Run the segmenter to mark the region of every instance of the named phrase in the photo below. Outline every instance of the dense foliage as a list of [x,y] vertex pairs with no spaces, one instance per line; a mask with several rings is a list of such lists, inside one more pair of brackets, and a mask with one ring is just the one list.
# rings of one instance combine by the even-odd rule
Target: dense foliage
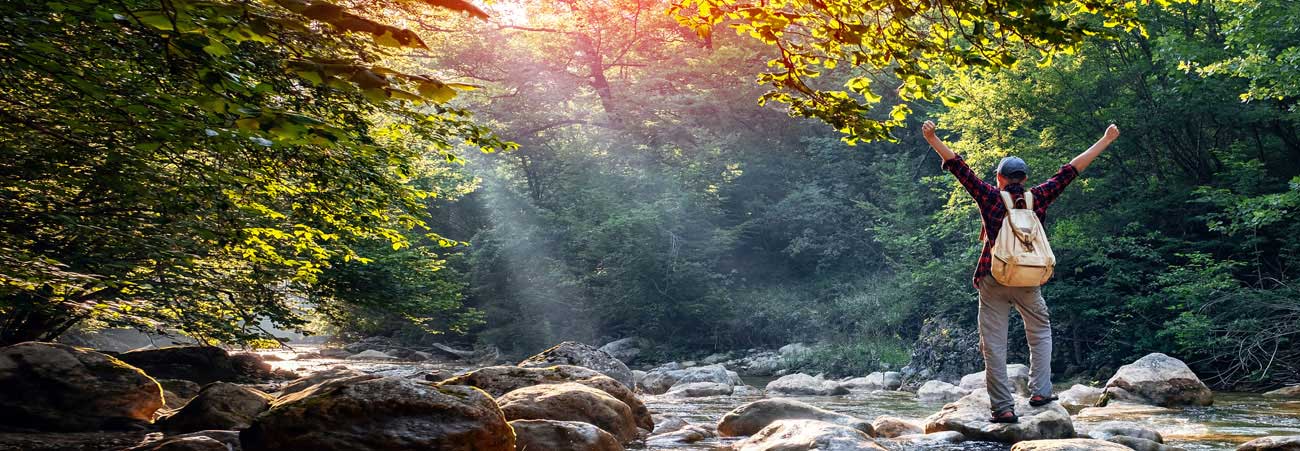
[[[751,102],[765,96],[768,62],[790,51],[731,33],[696,34],[655,13],[664,4],[526,4],[527,13],[476,34],[437,61],[488,86],[473,107],[521,148],[497,158],[471,160],[485,185],[454,208],[479,219],[440,226],[473,244],[460,267],[470,278],[469,303],[487,314],[477,339],[523,355],[562,339],[599,341],[636,334],[660,344],[666,357],[807,341],[825,344],[804,364],[841,375],[903,365],[924,321],[942,315],[972,326],[976,296],[968,280],[978,251],[979,221],[973,205],[915,131],[921,118],[936,118],[945,137],[984,175],[1002,155],[1020,154],[1041,180],[1094,141],[1108,122],[1120,123],[1125,135],[1071,187],[1049,215],[1050,235],[1061,262],[1056,279],[1045,290],[1055,318],[1058,373],[1089,377],[1155,350],[1183,357],[1221,386],[1299,380],[1295,340],[1300,327],[1294,286],[1298,154],[1294,83],[1286,79],[1297,39],[1294,5],[1263,1],[1160,5],[1113,4],[1129,18],[1123,23],[1069,22],[1110,30],[1091,38],[1079,27],[1050,60],[1036,46],[1006,45],[1007,58],[1042,64],[998,64],[998,71],[932,63],[924,73],[927,86],[950,101],[929,103],[904,80],[883,78],[871,85],[883,112],[902,104],[916,113],[907,118],[854,114],[897,122],[896,143],[866,142],[847,147],[837,131]],[[752,31],[748,15],[733,24]]]
[[[446,191],[437,181],[455,146],[499,147],[503,145],[459,110],[440,105],[466,86],[383,67],[392,51],[428,48],[413,32],[364,18],[365,7],[350,10],[321,0],[233,1],[69,1],[9,2],[0,7],[8,31],[0,49],[0,284],[0,343],[54,338],[73,325],[89,321],[178,331],[204,340],[241,341],[268,337],[255,326],[263,316],[287,327],[302,325],[292,295],[328,299],[353,277],[349,263],[375,261],[409,267],[424,254],[389,257],[388,252],[446,239],[414,233],[424,226],[426,199]],[[477,8],[455,2],[434,2],[482,16]],[[412,7],[404,1],[369,9]]]

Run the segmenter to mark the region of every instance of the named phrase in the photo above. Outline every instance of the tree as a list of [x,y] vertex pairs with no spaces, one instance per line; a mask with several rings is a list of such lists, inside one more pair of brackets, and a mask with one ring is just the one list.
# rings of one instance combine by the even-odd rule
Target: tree
[[[1018,66],[1025,56],[1022,49],[1033,49],[1048,61],[1056,53],[1073,53],[1088,36],[1105,36],[1112,27],[1146,32],[1138,16],[1138,1],[1039,0],[1021,1],[982,0],[945,2],[884,0],[856,0],[753,2],[744,0],[681,0],[671,9],[681,23],[708,37],[717,25],[726,23],[741,35],[747,35],[776,48],[780,54],[769,63],[773,70],[759,75],[758,81],[773,88],[759,102],[775,101],[788,104],[792,115],[821,119],[846,135],[845,141],[891,139],[890,131],[904,125],[911,108],[905,103],[895,103],[886,115],[876,107],[881,103],[880,89],[872,87],[893,78],[902,81],[895,90],[902,101],[935,100],[942,87],[936,84],[932,73],[937,68],[994,70]],[[1156,0],[1164,6],[1171,0]]]
[[[424,199],[440,195],[438,188],[411,183],[445,161],[456,160],[457,145],[490,149],[507,147],[461,110],[444,104],[468,85],[445,82],[431,75],[398,72],[382,64],[395,61],[389,49],[426,49],[418,34],[367,18],[365,8],[354,10],[320,0],[278,0],[270,2],[169,0],[110,2],[67,0],[35,3],[6,3],[0,10],[10,23],[9,43],[0,48],[0,153],[0,344],[55,337],[78,322],[89,320],[141,327],[172,327],[203,340],[240,341],[267,336],[255,326],[261,315],[287,327],[301,324],[287,295],[321,282],[321,273],[333,264],[370,261],[374,254],[356,251],[362,243],[386,242],[394,250],[411,246],[410,231],[423,227]],[[372,12],[427,3],[485,17],[482,11],[463,1],[397,1],[368,5]]]

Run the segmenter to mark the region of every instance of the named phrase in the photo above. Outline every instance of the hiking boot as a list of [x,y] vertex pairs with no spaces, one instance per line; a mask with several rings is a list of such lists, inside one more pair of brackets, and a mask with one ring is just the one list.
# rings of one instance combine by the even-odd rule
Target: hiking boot
[[1033,395],[1029,400],[1029,404],[1034,407],[1040,407],[1048,404],[1059,399],[1054,395],[1046,397],[1039,395]]
[[1018,423],[1018,417],[1012,409],[995,411],[992,416],[989,422],[996,423]]

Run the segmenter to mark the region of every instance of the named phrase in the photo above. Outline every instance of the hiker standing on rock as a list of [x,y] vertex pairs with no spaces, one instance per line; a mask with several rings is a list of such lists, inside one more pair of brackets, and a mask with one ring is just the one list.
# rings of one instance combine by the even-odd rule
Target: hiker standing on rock
[[[935,134],[935,124],[927,120],[922,127],[923,136],[943,160],[942,168],[953,174],[976,201],[981,214],[983,248],[972,280],[979,294],[978,320],[987,389],[991,404],[993,423],[1014,423],[1018,421],[1006,368],[1008,316],[1013,305],[1023,318],[1030,354],[1030,405],[1044,406],[1057,398],[1052,395],[1050,358],[1052,350],[1051,330],[1048,309],[1039,289],[1051,276],[1055,261],[1042,226],[1048,206],[1063,192],[1064,188],[1119,136],[1118,126],[1111,124],[1096,143],[1059,169],[1057,173],[1041,184],[1027,190],[1023,184],[1028,174],[1028,167],[1022,159],[1014,156],[1003,158],[996,169],[997,187],[985,182],[969,168],[962,158],[947,147]],[[1012,233],[999,233],[1009,227]]]

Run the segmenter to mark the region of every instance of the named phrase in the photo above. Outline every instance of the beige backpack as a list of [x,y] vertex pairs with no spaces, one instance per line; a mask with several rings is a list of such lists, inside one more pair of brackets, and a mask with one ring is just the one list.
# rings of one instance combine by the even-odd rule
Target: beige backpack
[[991,273],[996,281],[1004,286],[1017,287],[1034,287],[1044,285],[1053,274],[1055,258],[1042,225],[1033,209],[1033,196],[1029,191],[1024,192],[1025,209],[1016,209],[1011,194],[1001,190],[1000,195],[1007,208],[1007,213],[1003,220],[1002,227],[991,251],[992,257]]

